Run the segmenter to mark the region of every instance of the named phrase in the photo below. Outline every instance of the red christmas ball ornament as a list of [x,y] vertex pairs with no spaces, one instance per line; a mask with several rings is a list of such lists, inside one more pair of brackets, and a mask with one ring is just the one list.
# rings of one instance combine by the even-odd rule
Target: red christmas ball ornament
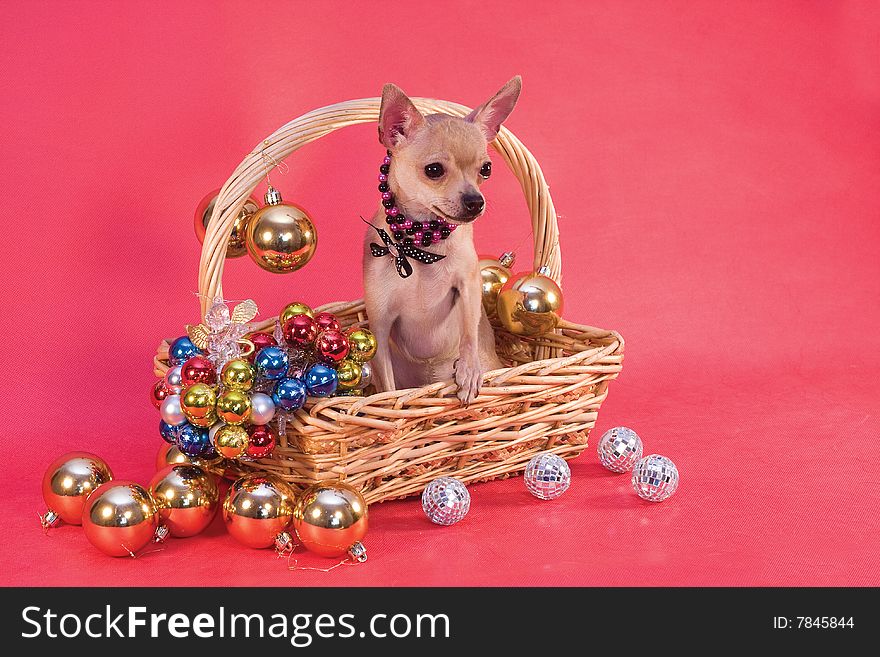
[[339,322],[336,316],[330,313],[322,312],[314,316],[314,321],[320,331],[333,330],[339,331],[341,327]]
[[318,337],[316,344],[316,348],[321,358],[325,361],[334,364],[340,362],[348,355],[350,347],[347,338],[340,330],[324,330]]
[[273,346],[277,346],[277,342],[273,335],[263,332],[255,332],[245,336],[245,339],[248,340],[254,344],[255,348],[253,352],[247,356],[247,359],[252,365],[256,356],[264,347]]
[[311,345],[315,340],[318,335],[318,328],[314,320],[306,314],[299,314],[287,320],[283,326],[283,333],[285,341],[289,346],[302,348]]
[[156,409],[160,408],[163,401],[169,394],[169,392],[164,384],[164,379],[161,379],[155,383],[151,390],[150,397],[153,404]]
[[249,444],[246,451],[246,456],[255,459],[259,459],[264,458],[270,455],[276,446],[276,435],[273,429],[268,425],[255,425],[248,428],[249,440]]
[[217,374],[213,364],[209,359],[201,355],[196,355],[185,361],[181,368],[181,379],[184,387],[188,387],[197,383],[203,383],[209,385],[214,385],[217,380]]

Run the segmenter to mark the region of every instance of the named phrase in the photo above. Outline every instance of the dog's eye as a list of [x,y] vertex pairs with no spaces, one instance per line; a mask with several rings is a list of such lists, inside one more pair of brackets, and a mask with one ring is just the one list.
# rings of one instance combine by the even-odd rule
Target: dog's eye
[[490,177],[492,170],[491,162],[487,161],[482,166],[480,170],[480,174],[482,178],[486,179]]
[[439,163],[432,163],[425,166],[425,172],[426,176],[432,179],[437,179],[444,175],[445,171],[443,165]]

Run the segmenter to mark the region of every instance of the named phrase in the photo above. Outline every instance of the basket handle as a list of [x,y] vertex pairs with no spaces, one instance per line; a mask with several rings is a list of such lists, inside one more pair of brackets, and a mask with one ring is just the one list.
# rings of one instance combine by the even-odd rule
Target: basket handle
[[[272,134],[245,158],[222,187],[207,227],[202,249],[199,270],[199,290],[203,317],[215,297],[222,296],[222,277],[228,241],[232,231],[235,219],[248,198],[265,175],[263,155],[279,162],[301,147],[338,129],[352,125],[378,121],[381,98],[368,98],[342,102],[314,110],[287,123]],[[528,205],[533,231],[535,269],[545,266],[549,268],[551,277],[558,281],[561,277],[561,255],[559,246],[557,218],[548,187],[538,162],[523,144],[503,126],[491,145],[503,158],[519,182]],[[468,107],[447,101],[421,98],[412,98],[418,109],[426,113],[442,112],[456,116],[465,116],[472,110]]]

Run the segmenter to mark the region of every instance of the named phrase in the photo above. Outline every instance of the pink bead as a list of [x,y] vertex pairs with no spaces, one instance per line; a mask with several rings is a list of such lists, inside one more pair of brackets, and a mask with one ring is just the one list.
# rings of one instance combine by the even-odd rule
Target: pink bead
[[413,227],[413,222],[409,219],[405,219],[401,224],[401,228],[404,230],[407,230]]
[[389,211],[390,216],[397,216],[399,213],[398,207],[394,206]]
[[414,240],[416,243],[420,243],[422,240],[424,235],[423,231],[416,231],[412,236]]
[[455,231],[455,230],[458,226],[458,224],[448,223],[447,225],[450,231]]
[[385,165],[389,165],[391,162],[391,157],[389,156],[385,156],[383,160],[383,164]]
[[384,200],[390,200],[392,196],[393,195],[389,192],[384,192],[383,194],[382,192],[381,198]]
[[436,244],[437,243],[441,241],[442,237],[440,231],[433,231],[432,236],[432,243]]
[[381,182],[387,182],[388,178],[386,174],[379,174],[378,179]]

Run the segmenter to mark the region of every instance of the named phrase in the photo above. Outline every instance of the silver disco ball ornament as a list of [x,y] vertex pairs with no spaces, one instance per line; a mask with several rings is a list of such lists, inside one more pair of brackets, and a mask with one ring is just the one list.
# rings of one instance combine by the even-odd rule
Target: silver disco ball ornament
[[621,473],[630,471],[638,460],[642,458],[643,450],[643,444],[638,435],[631,429],[622,426],[612,428],[605,432],[599,441],[597,448],[598,457],[602,465],[607,469],[614,472]]
[[428,484],[422,494],[422,507],[427,517],[436,524],[448,526],[457,523],[467,515],[470,505],[470,494],[464,484],[458,480],[450,477],[439,477]]
[[676,466],[671,460],[664,456],[653,454],[638,461],[633,469],[632,480],[632,485],[638,496],[647,501],[658,502],[668,499],[675,493],[679,483],[679,474]]
[[565,460],[556,454],[546,452],[537,455],[530,460],[523,475],[526,486],[531,494],[538,498],[546,500],[558,498],[569,488],[571,481],[571,474],[569,466]]

